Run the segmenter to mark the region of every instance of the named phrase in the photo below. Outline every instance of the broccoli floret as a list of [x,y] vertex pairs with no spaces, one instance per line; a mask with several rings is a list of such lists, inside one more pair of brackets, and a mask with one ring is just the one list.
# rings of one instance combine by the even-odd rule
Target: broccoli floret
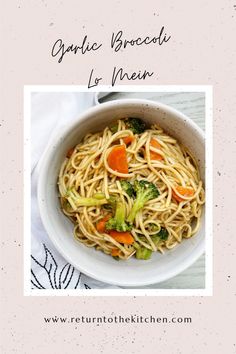
[[162,227],[161,228],[161,229],[157,235],[161,240],[167,240],[169,235],[169,234],[166,228]]
[[[143,246],[142,246],[136,242],[134,242],[133,246],[136,250],[136,258],[139,259],[143,259],[145,260],[150,259],[151,255],[152,255],[152,251]],[[169,234],[166,228],[162,227],[161,227],[160,231],[156,234],[151,236],[152,240],[156,247],[159,243],[161,241],[167,240]],[[142,237],[144,236],[140,236],[140,239],[144,238]]]
[[136,194],[135,193],[133,186],[130,182],[125,180],[122,180],[120,181],[122,189],[131,197],[132,197]]
[[139,259],[147,260],[150,259],[150,258],[152,254],[152,250],[148,249],[145,247],[142,246],[138,248],[135,255],[136,255],[136,258]]
[[104,204],[103,207],[104,209],[112,211],[112,210],[114,211],[116,207],[116,203],[117,199],[115,196],[111,195],[109,199],[107,201],[108,204]]
[[139,118],[129,118],[125,121],[128,129],[132,130],[134,134],[140,134],[144,132],[146,128],[146,125],[144,121],[143,121]]
[[118,131],[118,123],[116,123],[111,126],[109,128],[113,135],[114,134]]
[[134,220],[138,211],[143,208],[145,203],[150,200],[153,199],[157,198],[159,196],[159,192],[156,186],[152,183],[144,180],[139,180],[141,181],[135,181],[134,184],[134,189],[136,193],[136,198],[133,205],[129,215],[127,219],[128,222],[133,223]]
[[108,202],[108,201],[105,197],[105,196],[100,193],[91,197],[81,197],[77,191],[76,192],[75,188],[71,188],[73,189],[68,190],[66,196],[65,196],[73,209],[76,210],[78,207],[83,206],[98,206],[109,203]]
[[156,234],[152,236],[151,235],[152,240],[156,246],[157,246],[157,245],[160,241],[164,241],[168,239],[169,234],[166,228],[162,227],[161,227],[160,231]]
[[[145,248],[147,247],[142,246],[136,242],[135,243],[134,241],[133,246],[136,250],[136,254],[135,254],[137,259],[142,259],[146,260],[150,258],[152,254],[152,250]],[[141,235],[140,239],[142,237]]]
[[106,230],[115,230],[120,232],[129,231],[133,228],[132,227],[129,223],[125,222],[125,206],[119,199],[118,201],[117,199],[116,204],[115,216],[109,220],[106,224]]

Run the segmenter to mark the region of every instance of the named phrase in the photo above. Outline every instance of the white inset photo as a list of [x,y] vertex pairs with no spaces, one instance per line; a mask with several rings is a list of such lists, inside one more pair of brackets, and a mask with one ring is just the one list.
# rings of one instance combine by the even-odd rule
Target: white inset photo
[[25,295],[94,295],[98,296],[137,295],[166,296],[187,295],[191,296],[212,295],[212,92],[210,86],[118,86],[115,92],[104,86],[99,93],[80,86],[25,86]]

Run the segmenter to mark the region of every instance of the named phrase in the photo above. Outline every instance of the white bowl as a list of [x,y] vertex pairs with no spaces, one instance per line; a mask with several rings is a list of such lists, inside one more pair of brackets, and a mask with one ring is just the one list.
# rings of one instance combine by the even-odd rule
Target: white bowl
[[133,258],[126,261],[117,261],[102,252],[89,248],[73,239],[73,226],[71,222],[61,211],[58,198],[57,182],[59,170],[69,148],[80,142],[86,133],[101,130],[111,122],[120,118],[130,116],[139,117],[150,124],[157,123],[168,133],[186,145],[198,160],[200,168],[201,177],[204,182],[205,152],[204,134],[199,127],[183,114],[165,105],[147,100],[133,99],[126,99],[101,104],[86,111],[64,129],[57,137],[44,154],[40,168],[41,170],[38,183],[38,199],[42,221],[51,240],[59,251],[67,261],[84,273],[98,280],[115,285],[135,287],[153,284],[166,280],[178,274],[195,262],[204,251],[205,223],[204,215],[202,215],[200,231],[190,239],[183,240],[176,248],[167,251],[164,255],[157,253],[153,253],[152,258],[147,261]]

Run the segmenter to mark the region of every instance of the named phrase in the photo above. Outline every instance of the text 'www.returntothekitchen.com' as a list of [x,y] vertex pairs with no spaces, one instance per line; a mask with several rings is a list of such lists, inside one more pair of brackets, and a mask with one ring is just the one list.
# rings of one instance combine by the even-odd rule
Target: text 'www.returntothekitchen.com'
[[46,317],[43,318],[45,323],[50,324],[97,324],[95,325],[104,324],[109,324],[114,323],[121,324],[119,323],[128,324],[162,324],[166,323],[177,324],[192,324],[192,317],[156,317],[151,315],[147,316],[137,315],[123,316],[119,315],[103,316],[98,317],[86,316],[81,316],[76,317],[62,317],[58,316]]

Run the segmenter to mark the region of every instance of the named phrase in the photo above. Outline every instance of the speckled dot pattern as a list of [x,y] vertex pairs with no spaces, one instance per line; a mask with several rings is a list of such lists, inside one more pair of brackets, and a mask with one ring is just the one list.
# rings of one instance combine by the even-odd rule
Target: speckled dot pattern
[[[1,2],[3,43],[1,49],[2,69],[1,92],[2,112],[0,116],[0,137],[2,157],[1,180],[1,321],[0,352],[4,354],[18,353],[23,354],[33,353],[37,354],[106,353],[134,353],[207,354],[236,353],[235,320],[236,281],[235,260],[236,239],[234,229],[234,216],[236,192],[234,184],[236,172],[235,153],[236,148],[235,127],[236,105],[235,99],[236,71],[235,45],[236,13],[235,1],[170,1],[128,2],[116,1],[80,2],[76,0],[15,1]],[[148,69],[155,71],[155,75],[140,84],[213,84],[214,97],[214,297],[123,297],[96,298],[64,297],[23,297],[23,84],[86,84],[91,67],[103,76],[103,84],[109,84],[113,65],[123,66],[127,71]],[[54,315],[63,316],[100,315],[105,314],[109,316],[112,312],[123,315],[134,314],[152,314],[158,316],[193,316],[192,324],[172,325],[123,324],[117,325],[45,325],[42,317]],[[163,24],[172,37],[165,48],[148,47],[127,49],[115,56],[109,47],[111,33],[122,28],[128,38],[155,34]],[[93,40],[104,41],[103,51],[96,55],[72,56],[66,58],[63,63],[57,64],[50,56],[51,45],[61,36],[67,43],[76,42],[86,34]]]

